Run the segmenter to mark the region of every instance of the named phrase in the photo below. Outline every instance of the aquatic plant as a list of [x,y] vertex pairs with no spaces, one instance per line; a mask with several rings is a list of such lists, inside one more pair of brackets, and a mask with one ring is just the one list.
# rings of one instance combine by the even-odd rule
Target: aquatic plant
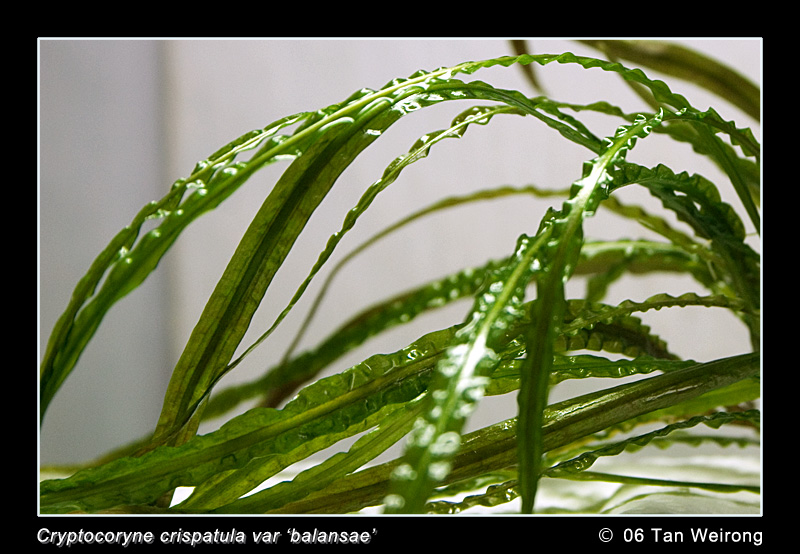
[[[374,507],[386,513],[454,513],[476,506],[500,506],[518,498],[521,512],[534,513],[541,480],[602,481],[758,493],[758,486],[737,483],[676,481],[591,470],[595,461],[651,445],[732,443],[758,448],[760,381],[760,255],[749,239],[760,234],[760,145],[752,131],[725,119],[714,109],[698,110],[666,83],[620,62],[570,54],[520,54],[418,72],[375,89],[361,89],[336,105],[283,117],[232,141],[198,163],[159,200],[144,206],[95,259],[50,335],[40,369],[40,418],[72,371],[110,308],[147,279],[189,224],[220,205],[261,168],[287,163],[232,255],[174,369],[154,434],[64,478],[41,481],[39,502],[42,513],[346,513]],[[472,125],[486,126],[505,115],[521,116],[557,139],[585,148],[586,156],[571,185],[559,191],[530,185],[493,188],[421,207],[367,242],[353,254],[420,217],[432,217],[452,206],[510,195],[534,195],[556,199],[544,214],[532,214],[515,244],[480,267],[469,267],[389,299],[353,317],[313,349],[275,359],[275,365],[252,382],[223,388],[223,378],[242,364],[283,322],[375,199],[411,165],[431,155],[442,140],[461,138]],[[402,118],[453,100],[472,103],[446,127],[423,135],[364,191],[272,325],[236,356],[271,282],[316,209],[350,163]],[[559,64],[618,75],[645,98],[645,108],[630,114],[606,99],[579,105],[496,87],[471,77],[490,67],[545,70]],[[645,312],[691,307],[727,310],[742,322],[750,336],[750,352],[708,361],[681,360],[639,317]],[[643,68],[667,57],[673,63],[659,71],[687,70],[710,89],[743,92],[726,98],[756,117],[760,111],[758,89],[742,86],[739,75],[693,52],[624,41],[595,43],[611,59],[630,59]],[[375,335],[466,297],[473,301],[462,319],[445,328],[427,330],[413,343],[393,353],[377,353],[341,372],[323,373],[337,359]],[[719,167],[728,180],[722,184],[662,163],[641,165],[633,160],[637,145],[657,136],[684,143]],[[687,274],[706,291],[606,303],[605,291],[625,274]],[[638,222],[651,238],[594,238],[585,232],[584,221],[610,213]],[[469,417],[484,397],[502,395],[519,407],[514,418],[465,433]],[[634,375],[640,378],[549,404],[549,389],[564,380],[596,378],[602,382]],[[663,214],[619,201],[618,191],[638,186],[660,202]],[[610,136],[596,135],[584,116],[600,114],[618,123]],[[578,276],[588,281],[584,297],[568,298],[565,284]],[[197,434],[202,420],[232,414],[228,421],[210,433]],[[397,442],[405,445],[400,459],[376,464],[374,460]],[[315,455],[350,438],[350,448],[320,460]],[[292,479],[263,486],[283,470],[300,467]],[[721,187],[733,189],[741,209],[722,200]],[[172,501],[177,487],[193,487],[187,499]],[[256,398],[259,404],[238,414],[235,409]],[[683,431],[703,427],[714,432],[688,435]],[[748,429],[752,435],[726,434],[731,429]]]

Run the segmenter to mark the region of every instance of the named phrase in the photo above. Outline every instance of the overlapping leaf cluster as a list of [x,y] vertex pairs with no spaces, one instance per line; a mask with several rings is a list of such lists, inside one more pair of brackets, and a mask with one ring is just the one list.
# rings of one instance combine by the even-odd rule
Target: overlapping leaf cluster
[[[714,110],[699,112],[666,85],[622,64],[567,54],[523,55],[462,64],[393,81],[378,90],[363,90],[326,109],[294,115],[242,136],[200,163],[188,178],[178,181],[161,201],[147,205],[96,259],[52,333],[41,367],[41,414],[78,361],[81,352],[111,306],[145,279],[187,225],[234,193],[256,171],[274,162],[290,162],[249,226],[211,297],[175,368],[155,433],[127,451],[66,478],[41,482],[40,506],[43,512],[282,513],[336,513],[383,505],[388,513],[456,512],[474,505],[496,505],[520,496],[522,511],[533,512],[540,478],[576,478],[596,457],[614,455],[701,423],[717,428],[728,423],[760,424],[757,412],[729,412],[724,409],[759,399],[760,255],[746,243],[745,224],[709,180],[661,165],[646,168],[627,160],[627,153],[654,133],[690,143],[697,154],[711,158],[729,178],[752,226],[758,231],[760,146],[751,132],[722,119]],[[568,190],[555,193],[532,187],[504,187],[444,201],[413,214],[364,243],[351,257],[412,220],[461,203],[512,194],[561,195],[561,208],[552,207],[505,255],[391,298],[351,319],[312,350],[287,356],[255,381],[219,391],[215,388],[225,374],[235,369],[284,319],[376,196],[445,138],[460,138],[471,125],[486,125],[501,115],[522,116],[587,149],[587,161]],[[482,102],[458,115],[448,128],[427,134],[392,163],[349,212],[275,323],[238,358],[233,358],[270,283],[311,216],[346,167],[401,118],[432,105],[454,100]],[[546,66],[552,63],[602,69],[646,89],[657,109],[629,115],[607,102],[578,106],[458,78],[491,66]],[[685,305],[721,308],[736,314],[750,331],[754,353],[702,363],[679,359],[635,314]],[[466,296],[475,299],[464,319],[448,328],[430,331],[399,352],[375,355],[344,371],[320,378],[321,370],[371,336]],[[660,295],[611,305],[603,303],[604,291],[623,274],[663,271],[690,274],[709,294]],[[596,241],[584,235],[584,220],[605,209],[636,221],[663,239]],[[518,417],[465,435],[469,415],[484,395],[516,394]],[[592,377],[615,378],[634,375],[647,377],[548,406],[549,387],[562,380]],[[625,186],[643,186],[688,229],[680,231],[663,217],[620,203],[613,193]],[[252,492],[282,471],[351,436],[359,438],[347,449],[299,472],[294,479]],[[260,405],[232,418],[215,432],[196,435],[202,417],[218,417],[251,398],[261,398]],[[597,138],[578,117],[588,110],[621,120],[614,136]],[[589,277],[586,298],[566,298],[565,283],[576,274]],[[376,466],[369,463],[400,440],[406,445],[402,459]],[[484,489],[457,504],[430,501],[432,497]],[[169,507],[171,492],[180,486],[195,487],[187,500]],[[643,424],[661,424],[661,431],[635,435]],[[604,443],[622,431],[635,434],[616,443]],[[244,151],[254,151],[247,161],[236,160]],[[146,221],[156,225],[139,237]]]

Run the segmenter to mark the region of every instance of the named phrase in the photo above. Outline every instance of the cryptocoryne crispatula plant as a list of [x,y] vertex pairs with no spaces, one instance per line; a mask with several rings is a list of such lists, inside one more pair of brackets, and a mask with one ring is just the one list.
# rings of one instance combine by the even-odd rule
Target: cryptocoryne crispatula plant
[[[760,231],[760,145],[751,131],[723,118],[713,109],[700,111],[664,82],[616,62],[564,53],[510,56],[417,73],[374,90],[362,89],[336,105],[285,117],[226,144],[173,184],[162,199],[144,206],[95,259],[50,336],[41,364],[40,418],[71,371],[110,307],[145,280],[187,226],[230,196],[258,170],[273,163],[288,163],[242,238],[175,367],[153,435],[63,479],[44,480],[39,487],[42,513],[348,513],[375,506],[385,513],[456,513],[473,506],[498,506],[518,498],[523,513],[533,512],[542,478],[636,483],[635,477],[590,470],[595,461],[638,448],[688,441],[685,430],[708,428],[691,441],[759,447],[760,351],[760,254],[747,242],[748,228]],[[492,188],[421,208],[386,231],[456,204],[515,194],[549,195],[555,199],[547,213],[532,214],[517,241],[493,259],[387,300],[347,322],[313,349],[275,361],[274,367],[252,383],[222,388],[221,378],[238,367],[284,319],[373,200],[410,165],[434,152],[443,139],[459,139],[471,125],[487,125],[507,115],[521,116],[554,138],[585,148],[585,162],[560,194],[530,186]],[[386,168],[349,212],[281,315],[242,355],[234,357],[273,278],[314,211],[348,165],[398,121],[428,107],[456,100],[473,102],[447,128],[424,135]],[[498,88],[475,78],[487,67],[532,68],[545,72],[558,63],[617,75],[641,91],[646,109],[629,114],[605,97],[584,106]],[[693,306],[731,311],[749,331],[752,352],[704,362],[681,359],[638,316],[646,311]],[[463,318],[447,328],[422,331],[418,340],[398,352],[375,355],[346,370],[322,376],[324,368],[369,337],[462,298],[474,299]],[[637,145],[657,135],[690,145],[693,156],[708,157],[728,179],[720,183],[662,164],[644,166],[633,161]],[[604,291],[622,275],[660,272],[687,274],[707,291],[604,303]],[[756,117],[760,110],[758,89],[705,59],[691,70],[711,86],[728,86],[743,94],[733,101]],[[584,231],[584,221],[610,212],[637,222],[654,238],[595,239]],[[465,425],[477,404],[487,395],[504,395],[518,406],[517,417],[465,434]],[[590,377],[607,384],[590,393],[548,405],[549,388],[560,381]],[[659,201],[664,213],[654,213],[620,202],[615,192],[639,186]],[[257,397],[260,405],[233,416],[215,432],[196,434],[202,419],[220,416]],[[720,482],[680,482],[692,490],[760,491],[757,486]],[[582,116],[601,114],[618,122],[613,136],[596,135]],[[608,57],[631,59],[637,44],[613,41],[602,45]],[[567,298],[565,283],[579,276],[589,280],[584,297]],[[400,459],[375,465],[369,463],[399,441],[406,445]],[[295,478],[261,489],[268,478],[304,461]],[[350,448],[319,461],[311,456],[354,436]],[[721,200],[720,189],[733,189],[742,207],[739,211]],[[186,500],[171,502],[176,487],[195,487]],[[676,67],[702,58],[677,49]],[[670,479],[646,479],[648,485],[675,485]],[[726,434],[733,427],[752,431],[748,436]],[[653,58],[644,53],[635,63],[646,66]],[[640,376],[619,386],[613,378]]]

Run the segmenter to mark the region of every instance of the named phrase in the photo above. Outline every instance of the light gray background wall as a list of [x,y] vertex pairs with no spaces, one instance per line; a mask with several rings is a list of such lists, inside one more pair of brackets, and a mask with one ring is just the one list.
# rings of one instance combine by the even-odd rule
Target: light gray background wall
[[[108,241],[145,203],[163,196],[175,179],[188,175],[196,162],[237,136],[295,112],[318,109],[340,101],[362,87],[379,88],[392,79],[465,61],[511,54],[506,40],[308,40],[41,40],[40,45],[40,336],[42,349],[77,280]],[[40,454],[43,463],[68,463],[93,457],[153,430],[169,375],[212,289],[248,223],[285,164],[263,170],[216,211],[193,224],[146,283],[114,307],[50,408],[42,430]],[[511,251],[519,233],[534,231],[549,202],[525,197],[457,209],[419,222],[372,248],[341,272],[303,344],[309,346],[359,309],[398,291]],[[402,216],[443,197],[506,184],[563,188],[580,176],[581,164],[590,154],[559,139],[532,118],[508,117],[469,130],[464,138],[437,144],[428,158],[411,166],[376,202],[341,245],[331,265],[355,245]],[[316,214],[272,286],[244,344],[248,345],[273,322],[365,187],[377,180],[391,160],[407,151],[419,136],[444,127],[469,104],[448,103],[402,119],[347,170]],[[748,350],[747,335],[740,324],[719,310],[649,313],[645,319],[683,356],[703,360]],[[609,98],[629,112],[641,108],[640,101],[612,75],[552,65],[538,71],[548,95],[576,103]],[[372,353],[397,350],[427,331],[460,321],[470,305],[461,303],[373,341],[335,366],[342,370]],[[282,355],[323,279],[321,275],[282,327],[225,382],[248,381]],[[761,82],[761,44],[759,40],[679,40],[734,66],[757,83]],[[664,151],[665,143],[647,139],[630,156],[641,164],[664,162],[677,171],[699,172],[721,184],[724,196],[738,206],[717,170],[697,157],[687,166],[686,150]],[[687,82],[667,81],[701,110],[713,104],[725,117],[759,132],[753,121]],[[533,95],[517,68],[494,68],[463,79],[481,79],[497,87],[518,89]],[[611,300],[642,299],[664,289],[665,285],[631,278],[613,289]],[[586,231],[593,236],[641,236],[641,232],[614,218],[589,220]],[[512,415],[515,407],[508,398],[486,402],[473,426]],[[536,52],[598,53],[568,40],[532,40]],[[667,292],[676,294],[697,289],[690,280],[669,280]],[[615,120],[592,118],[606,135],[614,131]]]

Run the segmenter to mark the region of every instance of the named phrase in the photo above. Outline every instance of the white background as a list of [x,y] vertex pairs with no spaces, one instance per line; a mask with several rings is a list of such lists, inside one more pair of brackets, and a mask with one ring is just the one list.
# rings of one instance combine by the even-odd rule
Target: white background
[[[174,180],[189,175],[196,162],[236,137],[293,113],[319,109],[341,101],[363,87],[378,89],[392,79],[463,62],[513,54],[508,41],[500,39],[426,40],[44,40],[40,41],[40,237],[40,351],[77,282],[100,251],[146,202],[163,197]],[[71,463],[93,457],[153,431],[169,376],[209,295],[245,229],[285,164],[263,169],[221,207],[191,225],[145,284],[113,307],[75,369],[50,406],[42,429],[40,451],[42,463]],[[535,232],[546,207],[560,202],[517,197],[455,209],[420,221],[375,246],[356,259],[338,276],[303,344],[310,347],[347,318],[380,299],[437,277],[511,253],[518,234]],[[381,228],[441,198],[496,186],[533,184],[559,190],[580,177],[581,164],[591,153],[567,142],[533,118],[505,116],[486,126],[472,126],[463,139],[438,143],[426,159],[410,166],[377,200],[342,243],[329,266]],[[313,218],[271,286],[243,347],[267,329],[310,269],[330,234],[338,230],[346,212],[394,158],[406,152],[420,135],[447,127],[453,117],[472,104],[448,103],[402,118],[345,172]],[[744,326],[720,309],[662,310],[642,318],[680,355],[702,361],[750,350]],[[580,103],[606,99],[631,112],[644,107],[616,75],[551,64],[537,70],[546,93],[554,99]],[[461,321],[470,303],[460,303],[378,338],[334,366],[337,372],[373,353],[395,351],[427,332]],[[325,275],[321,274],[281,328],[220,385],[250,380],[281,357]],[[707,161],[665,141],[641,141],[628,158],[645,165],[663,162],[675,171],[698,172],[718,183],[724,197],[738,208],[729,185]],[[758,84],[761,80],[761,41],[756,39],[677,40],[731,65]],[[628,279],[612,289],[609,301],[641,300],[660,291],[676,294],[698,289],[690,279]],[[761,135],[756,123],[734,108],[685,81],[665,80],[700,110],[712,105],[726,118]],[[516,67],[491,69],[463,77],[535,95]],[[586,224],[589,237],[636,238],[644,234],[620,219],[598,215]],[[568,40],[532,39],[534,53],[571,52],[599,57],[598,52]],[[514,414],[513,398],[487,400],[471,428]],[[619,121],[601,117],[584,118],[597,134],[611,134]]]

